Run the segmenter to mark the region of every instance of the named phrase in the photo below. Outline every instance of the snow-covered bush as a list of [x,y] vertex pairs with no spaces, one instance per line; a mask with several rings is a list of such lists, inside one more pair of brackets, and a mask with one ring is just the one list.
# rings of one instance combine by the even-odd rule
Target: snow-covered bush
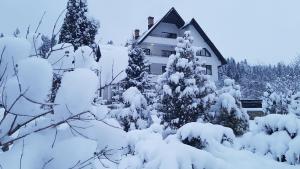
[[137,129],[143,129],[150,126],[148,125],[151,123],[151,119],[149,111],[147,109],[147,102],[145,98],[141,93],[136,87],[132,87],[128,89],[123,93],[123,102],[125,105],[125,107],[119,110],[117,110],[113,111],[113,116],[115,116],[118,120],[126,132],[127,131]]
[[189,123],[185,125],[178,129],[177,134],[178,139],[182,141],[184,143],[200,149],[208,148],[210,146],[214,145],[215,143],[220,144],[228,145],[233,144],[235,137],[234,133],[233,133],[232,129],[218,125],[214,125],[210,123],[206,123],[192,122],[194,123]]
[[282,162],[286,161],[291,164],[300,164],[300,151],[299,147],[300,147],[299,141],[300,127],[300,120],[295,115],[291,114],[286,115],[278,114],[271,114],[264,117],[259,117],[255,118],[255,125],[251,132],[247,133],[239,140],[241,148],[243,148],[259,154],[268,156],[278,161]]
[[224,87],[218,91],[218,97],[214,106],[213,105],[214,117],[213,115],[215,124],[216,123],[232,129],[236,135],[241,135],[245,133],[248,129],[249,127],[249,117],[247,113],[242,109],[242,106],[240,100],[241,95],[239,86],[235,84],[234,80],[229,79],[225,79],[227,80],[224,80]]
[[128,133],[127,136],[128,147],[130,147],[130,153],[124,156],[121,161],[118,167],[120,169],[192,169],[190,168],[199,169],[219,169],[228,168],[228,165],[223,161],[215,157],[208,152],[201,150],[195,148],[188,145],[183,144],[178,140],[174,138],[174,139],[163,140],[162,135],[154,131],[150,128],[145,130],[135,130]]

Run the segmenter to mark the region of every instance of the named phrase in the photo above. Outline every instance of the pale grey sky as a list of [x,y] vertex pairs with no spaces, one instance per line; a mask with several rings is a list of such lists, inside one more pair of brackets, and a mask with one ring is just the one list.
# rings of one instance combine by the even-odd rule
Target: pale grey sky
[[[175,7],[186,21],[194,17],[225,57],[233,57],[239,60],[246,58],[251,63],[260,63],[264,64],[282,62],[280,61],[289,62],[300,53],[300,12],[299,8],[300,4],[300,0],[88,0],[90,13],[94,17],[100,20],[101,25],[99,37],[105,42],[111,40],[118,44],[125,42],[135,28],[146,30],[148,16],[154,16],[156,20],[163,16],[171,7]],[[44,22],[40,30],[49,34],[56,19],[60,12],[65,6],[67,0],[0,0],[0,32],[9,33],[19,26],[22,31],[29,25],[36,26],[44,10],[47,11]]]

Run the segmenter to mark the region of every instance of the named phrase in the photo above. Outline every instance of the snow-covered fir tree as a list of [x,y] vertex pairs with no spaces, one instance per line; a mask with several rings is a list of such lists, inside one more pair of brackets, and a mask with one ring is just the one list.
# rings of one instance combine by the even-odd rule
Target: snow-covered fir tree
[[242,109],[242,106],[240,100],[241,97],[240,86],[235,84],[235,81],[231,79],[226,79],[225,81],[224,79],[224,84],[223,88],[218,91],[218,97],[215,104],[212,109],[215,113],[214,115],[214,119],[215,123],[219,124],[226,127],[232,128],[235,134],[237,135],[241,135],[245,133],[248,129],[249,127],[249,117],[247,113]]
[[200,112],[200,118],[204,121],[209,122],[211,121],[210,116],[210,112],[211,106],[215,103],[216,91],[216,87],[215,82],[209,77],[210,76],[205,74],[205,63],[200,59],[202,58],[195,57],[194,69],[194,73],[197,87],[198,87],[198,92],[196,93],[196,97],[195,102],[197,102],[197,111]]
[[67,12],[61,30],[59,38],[59,43],[71,43],[74,47],[75,50],[81,46],[87,46],[91,47],[95,52],[97,47],[95,41],[95,37],[98,31],[99,25],[99,23],[93,19],[88,17],[87,14],[88,10],[87,5],[87,1],[85,0],[69,0],[67,6]]
[[177,129],[187,123],[197,121],[199,115],[198,106],[199,102],[196,97],[199,90],[196,84],[195,73],[194,68],[195,64],[195,60],[194,53],[192,46],[193,39],[191,36],[189,31],[185,32],[183,37],[178,37],[178,43],[176,49],[176,54],[169,57],[169,61],[167,65],[166,71],[161,77],[159,81],[159,87],[162,91],[159,108],[162,113],[163,111],[163,122],[166,128]]
[[131,87],[135,87],[139,89],[142,93],[144,92],[146,88],[149,88],[149,80],[148,76],[149,72],[149,66],[145,59],[145,55],[143,49],[137,46],[136,42],[133,42],[131,46],[129,48],[129,52],[128,56],[129,56],[128,66],[125,71],[127,76],[126,77],[122,82],[122,87],[126,90],[130,88]]
[[289,101],[292,94],[292,92],[290,91],[286,94],[276,92],[270,84],[268,83],[266,86],[266,90],[264,93],[262,102],[262,106],[264,113],[269,114],[288,114],[288,105],[290,101]]
[[145,98],[141,92],[135,87],[131,87],[125,91],[122,96],[123,98],[123,102],[125,106],[124,108],[117,110],[114,111],[114,115],[121,125],[125,131],[128,131],[136,129],[143,129],[148,128],[151,122],[151,118],[149,113],[147,110],[147,102]]

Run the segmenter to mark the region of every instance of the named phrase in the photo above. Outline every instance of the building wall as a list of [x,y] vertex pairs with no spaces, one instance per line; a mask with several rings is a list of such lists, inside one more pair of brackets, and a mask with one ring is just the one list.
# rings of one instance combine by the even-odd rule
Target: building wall
[[149,62],[149,63],[154,65],[150,65],[150,70],[152,74],[162,74],[162,66],[166,65],[168,61],[168,57],[162,57],[161,51],[163,50],[167,50],[174,51],[177,43],[176,39],[159,37],[155,37],[163,32],[175,33],[179,36],[182,36],[184,32],[188,30],[191,31],[191,34],[194,38],[193,46],[200,49],[205,48],[210,52],[211,56],[211,57],[202,56],[200,57],[207,65],[211,65],[212,67],[212,79],[216,81],[217,81],[219,76],[218,73],[218,69],[220,65],[221,67],[221,62],[208,45],[204,40],[202,37],[194,27],[193,25],[189,25],[183,30],[178,29],[176,25],[174,24],[164,23],[162,22],[147,36],[141,45],[142,48],[147,48],[151,50],[150,56],[146,56],[146,58]]

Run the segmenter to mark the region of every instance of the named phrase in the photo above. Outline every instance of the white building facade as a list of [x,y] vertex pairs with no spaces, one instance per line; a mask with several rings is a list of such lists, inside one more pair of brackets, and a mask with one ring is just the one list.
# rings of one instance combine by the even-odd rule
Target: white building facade
[[191,21],[186,23],[177,12],[173,7],[167,14],[160,20],[154,23],[154,17],[148,17],[148,29],[141,37],[139,34],[139,30],[135,30],[135,37],[139,46],[145,50],[146,58],[150,64],[150,73],[156,75],[160,75],[165,71],[168,58],[171,54],[175,54],[175,48],[177,44],[177,37],[183,36],[183,33],[189,30],[194,38],[193,46],[195,47],[195,56],[198,57],[205,62],[206,66],[206,74],[211,75],[213,80],[217,81],[219,77],[218,70],[222,65],[226,64],[226,60],[224,58],[205,33],[194,18]]

